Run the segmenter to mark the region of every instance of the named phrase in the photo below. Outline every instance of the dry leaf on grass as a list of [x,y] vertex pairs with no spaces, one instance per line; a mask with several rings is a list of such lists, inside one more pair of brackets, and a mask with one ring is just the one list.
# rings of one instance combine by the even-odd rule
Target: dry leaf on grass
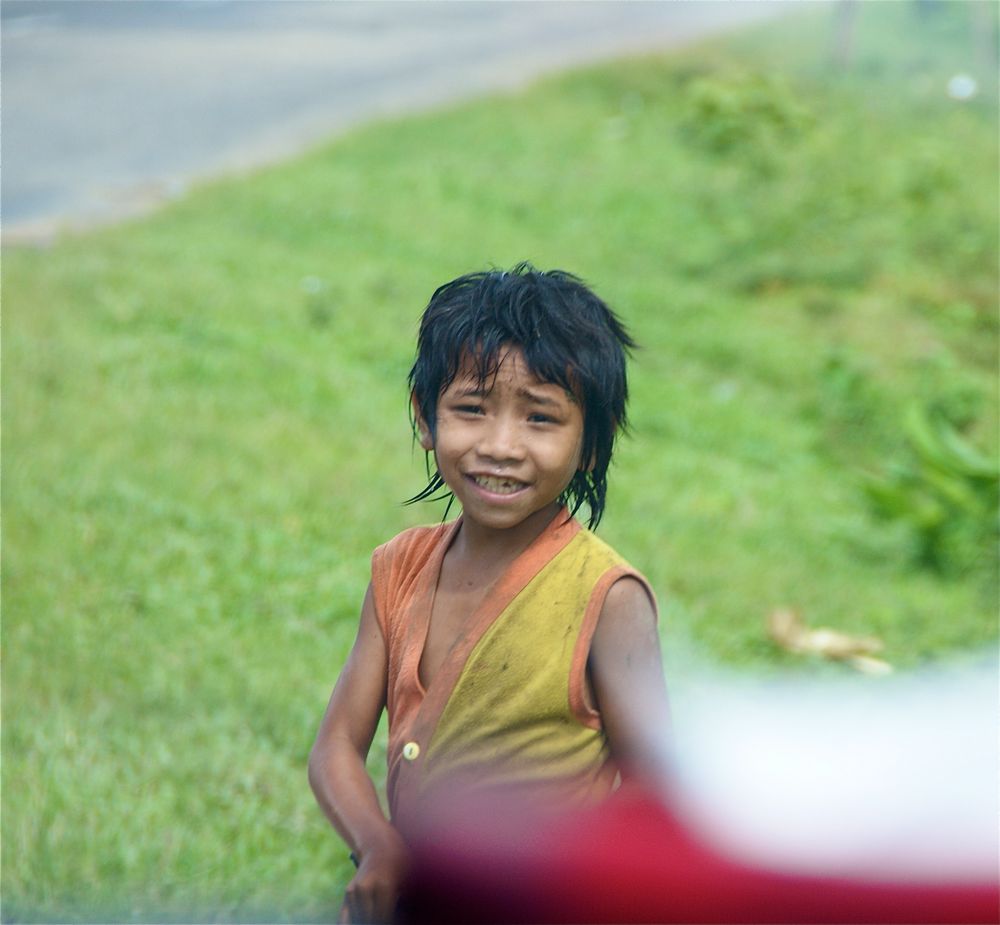
[[854,636],[827,628],[808,628],[798,612],[788,608],[780,608],[771,612],[768,618],[768,634],[775,643],[787,651],[799,654],[815,654],[831,659],[844,661],[866,674],[887,674],[893,670],[889,663],[872,655],[883,650],[883,642],[875,636]]

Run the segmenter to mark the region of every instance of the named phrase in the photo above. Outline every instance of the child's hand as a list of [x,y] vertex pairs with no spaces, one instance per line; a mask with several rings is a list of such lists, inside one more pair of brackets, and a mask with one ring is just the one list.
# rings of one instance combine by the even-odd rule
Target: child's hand
[[393,831],[381,841],[369,847],[363,852],[357,872],[347,887],[344,902],[339,919],[339,923],[363,923],[367,925],[390,922],[393,917],[399,892],[409,864],[409,854],[401,837]]

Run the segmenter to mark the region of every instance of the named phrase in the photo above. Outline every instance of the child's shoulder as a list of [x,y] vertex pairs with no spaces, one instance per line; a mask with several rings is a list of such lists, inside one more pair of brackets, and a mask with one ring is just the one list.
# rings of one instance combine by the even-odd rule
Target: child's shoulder
[[582,527],[574,538],[580,549],[581,554],[591,557],[597,557],[604,561],[610,566],[619,566],[630,567],[628,563],[623,556],[602,538],[587,528]]
[[602,598],[619,579],[627,577],[634,578],[644,589],[655,610],[656,606],[656,596],[647,578],[611,545],[588,529],[584,528],[578,532],[570,549],[570,557],[567,562],[569,571],[589,581],[596,581],[595,586],[600,589]]
[[454,526],[454,521],[430,526],[416,526],[403,531],[374,550],[372,556],[372,578],[375,585],[396,583],[404,576],[417,574],[429,560],[442,543],[447,541]]
[[446,522],[441,524],[415,526],[404,530],[375,549],[373,555],[392,558],[405,557],[421,550],[434,548],[448,533],[454,522]]
[[371,586],[376,614],[385,635],[390,632],[391,615],[397,613],[405,603],[422,586],[421,577],[442,543],[447,542],[454,522],[430,526],[420,526],[407,529],[373,551],[371,562]]

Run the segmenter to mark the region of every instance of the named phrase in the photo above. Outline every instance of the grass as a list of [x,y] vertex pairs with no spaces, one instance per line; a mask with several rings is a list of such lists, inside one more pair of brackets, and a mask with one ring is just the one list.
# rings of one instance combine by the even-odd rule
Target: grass
[[[994,537],[930,564],[917,557],[919,526],[875,517],[863,485],[913,456],[903,422],[912,401],[947,418],[967,442],[991,456],[997,442],[997,96],[995,79],[980,72],[980,96],[960,105],[943,92],[949,75],[972,68],[967,5],[942,5],[921,19],[906,4],[860,6],[854,63],[846,73],[829,64],[830,14],[825,8],[679,54],[617,63],[548,80],[524,92],[364,129],[291,163],[243,180],[213,184],[145,221],[4,254],[4,540],[3,917],[5,921],[325,921],[333,918],[350,866],[307,791],[304,766],[314,730],[353,635],[372,548],[405,527],[441,514],[398,504],[422,485],[423,463],[407,432],[405,383],[419,312],[434,286],[472,268],[530,260],[579,272],[624,316],[643,346],[632,367],[632,435],[621,443],[603,535],[648,575],[660,593],[667,652],[694,650],[743,670],[789,671],[798,666],[767,643],[762,622],[773,606],[798,606],[809,622],[883,637],[888,660],[902,668],[962,657],[997,638]],[[381,743],[370,763],[380,775]]]

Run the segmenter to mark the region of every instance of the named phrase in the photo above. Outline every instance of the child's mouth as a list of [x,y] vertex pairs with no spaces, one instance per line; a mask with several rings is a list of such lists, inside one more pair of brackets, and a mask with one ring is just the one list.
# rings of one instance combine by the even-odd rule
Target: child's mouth
[[497,494],[512,494],[524,488],[525,483],[507,478],[481,475],[475,475],[470,477],[479,486],[490,493]]

